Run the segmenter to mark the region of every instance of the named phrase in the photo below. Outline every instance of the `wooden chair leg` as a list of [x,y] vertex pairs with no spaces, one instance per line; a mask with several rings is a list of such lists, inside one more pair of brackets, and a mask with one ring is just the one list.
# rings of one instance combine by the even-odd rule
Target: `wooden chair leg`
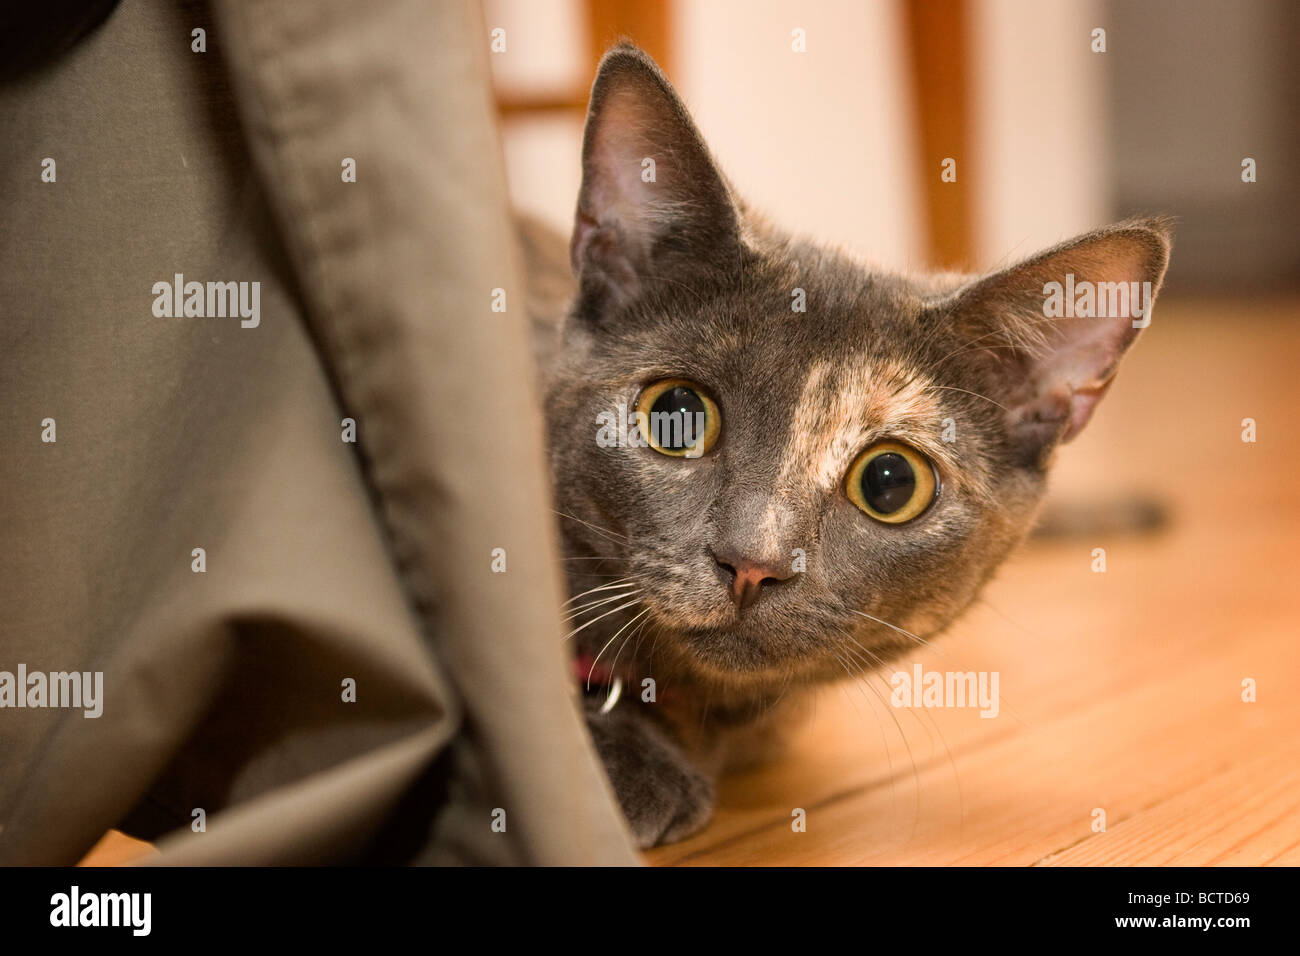
[[[969,11],[967,0],[909,0],[903,5],[909,60],[915,96],[923,174],[924,202],[930,264],[941,268],[968,269],[974,266],[970,198],[973,166],[968,148],[969,130],[970,72]],[[948,182],[941,178],[944,160],[955,160],[956,181]]]

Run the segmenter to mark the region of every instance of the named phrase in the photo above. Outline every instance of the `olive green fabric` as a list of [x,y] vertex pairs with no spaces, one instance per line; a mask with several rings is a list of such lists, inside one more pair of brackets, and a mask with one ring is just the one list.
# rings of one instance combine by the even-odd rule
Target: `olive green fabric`
[[[0,88],[0,429],[0,671],[103,671],[103,716],[53,708],[0,708],[0,863],[73,863],[113,825],[159,841],[161,863],[463,862],[628,864],[637,860],[577,712],[560,639],[559,577],[523,314],[491,311],[493,288],[519,304],[500,158],[486,76],[486,31],[472,3],[233,2],[207,5],[140,0],[123,3],[97,30],[44,67]],[[183,281],[260,283],[260,323],[247,329],[238,317],[157,317],[153,286]],[[194,29],[205,29],[206,52],[194,52]],[[344,159],[355,160],[356,182],[343,181]],[[54,182],[41,180],[46,157],[56,161]],[[507,570],[492,570],[498,547]]]

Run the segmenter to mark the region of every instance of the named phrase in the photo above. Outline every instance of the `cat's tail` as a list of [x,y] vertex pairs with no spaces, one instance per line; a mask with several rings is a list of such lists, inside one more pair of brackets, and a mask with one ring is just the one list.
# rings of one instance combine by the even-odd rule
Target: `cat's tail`
[[1117,534],[1155,534],[1169,523],[1169,511],[1161,501],[1140,495],[1128,495],[1111,499],[1051,499],[1044,505],[1031,536],[1031,540],[1045,540],[1088,537]]

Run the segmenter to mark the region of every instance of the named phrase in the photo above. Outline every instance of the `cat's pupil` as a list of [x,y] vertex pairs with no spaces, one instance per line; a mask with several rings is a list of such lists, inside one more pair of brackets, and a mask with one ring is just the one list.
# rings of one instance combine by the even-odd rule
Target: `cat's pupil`
[[916,480],[912,467],[902,455],[890,452],[875,456],[863,470],[861,482],[863,498],[877,513],[887,515],[897,511],[908,503],[915,491]]
[[685,386],[673,386],[658,397],[651,408],[651,415],[680,415],[681,428],[662,427],[658,433],[661,446],[669,450],[681,450],[689,447],[700,437],[691,430],[696,429],[696,423],[703,422],[706,409],[704,402],[695,391]]

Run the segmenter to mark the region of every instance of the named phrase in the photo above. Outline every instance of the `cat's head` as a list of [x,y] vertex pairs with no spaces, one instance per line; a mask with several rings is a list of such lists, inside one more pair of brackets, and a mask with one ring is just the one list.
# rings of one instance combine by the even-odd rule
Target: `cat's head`
[[[660,656],[715,681],[754,682],[857,671],[947,626],[1031,526],[1053,450],[1084,427],[1124,353],[1149,319],[1150,300],[1120,301],[1121,293],[1158,291],[1169,253],[1168,224],[1161,220],[1130,221],[1091,233],[988,276],[907,278],[875,271],[831,248],[789,238],[763,225],[737,200],[667,80],[644,53],[622,46],[605,56],[593,89],[583,148],[583,181],[570,250],[579,289],[546,398],[553,467],[573,584],[607,588],[582,599],[579,623],[614,610],[587,632],[601,637],[650,623]],[[1080,317],[1088,288],[1110,317]],[[661,415],[627,429],[616,420],[639,412]],[[673,429],[697,420],[705,427],[679,435]],[[651,443],[634,440],[649,425]]]

